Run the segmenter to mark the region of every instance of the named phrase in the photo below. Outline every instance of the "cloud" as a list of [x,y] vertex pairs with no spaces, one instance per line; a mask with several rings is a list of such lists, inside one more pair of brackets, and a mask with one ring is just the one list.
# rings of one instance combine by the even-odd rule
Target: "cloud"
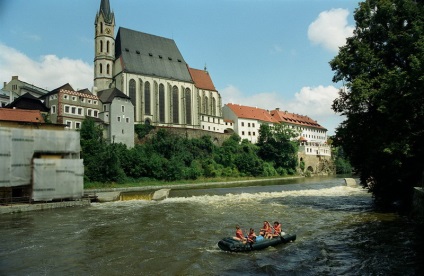
[[7,79],[1,80],[5,82],[9,82],[12,76],[19,76],[20,79],[34,85],[48,90],[52,90],[64,84],[68,83],[75,89],[80,89],[87,88],[91,90],[93,83],[93,67],[81,60],[75,60],[67,58],[60,58],[54,55],[47,55],[43,56],[38,60],[33,60],[24,54],[12,48],[0,43],[0,76]]
[[309,25],[308,32],[308,37],[311,42],[315,44],[320,45],[326,49],[332,52],[337,52],[340,47],[346,44],[346,38],[353,35],[354,27],[350,25],[348,25],[347,18],[349,14],[349,11],[345,9],[332,9],[330,10],[321,12],[318,16],[316,20]]
[[268,110],[272,110],[276,108],[301,115],[306,115],[315,120],[321,125],[328,129],[328,134],[333,135],[335,129],[342,120],[344,118],[334,113],[331,107],[334,99],[338,97],[338,93],[339,89],[330,85],[328,86],[306,87],[301,88],[299,92],[295,93],[293,99],[285,99],[277,92],[264,92],[247,96],[236,87],[232,85],[228,85],[227,87],[219,90],[223,100],[223,104],[232,103],[249,106],[252,106]]

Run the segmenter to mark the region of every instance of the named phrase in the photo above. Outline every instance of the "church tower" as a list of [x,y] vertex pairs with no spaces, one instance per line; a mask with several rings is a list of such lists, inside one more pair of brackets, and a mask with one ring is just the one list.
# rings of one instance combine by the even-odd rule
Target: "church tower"
[[113,66],[115,58],[115,43],[114,34],[115,20],[114,13],[110,9],[109,0],[101,0],[99,12],[96,14],[95,23],[95,46],[94,69],[94,87],[93,92],[95,92],[110,88],[113,80]]

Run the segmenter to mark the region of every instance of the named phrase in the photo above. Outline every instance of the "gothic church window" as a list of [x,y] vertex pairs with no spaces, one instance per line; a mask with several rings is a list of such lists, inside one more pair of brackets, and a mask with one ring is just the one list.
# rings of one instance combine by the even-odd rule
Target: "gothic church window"
[[100,51],[102,54],[103,50],[103,41],[100,41]]
[[132,78],[129,82],[129,96],[131,99],[131,101],[134,107],[135,107],[136,103],[135,101],[136,99],[136,81],[133,79]]
[[205,97],[204,100],[204,112],[205,114],[209,114],[208,101],[208,97]]
[[173,104],[173,122],[174,124],[178,124],[179,122],[179,95],[177,86],[173,86],[172,100]]
[[110,43],[111,42],[107,41],[107,45],[106,50],[107,48],[107,52],[109,55],[110,47]]
[[101,75],[103,70],[102,69],[102,64],[99,65],[99,71]]
[[107,74],[110,74],[110,66],[111,65],[107,64]]
[[185,96],[186,114],[186,124],[190,125],[192,124],[191,117],[192,119],[191,100],[191,92],[189,88],[186,88],[185,92]]
[[165,123],[165,89],[163,84],[160,84],[159,87],[159,122],[164,123]]
[[145,84],[144,96],[145,100],[145,114],[151,114],[151,97],[150,88],[150,84],[151,83],[147,82]]
[[216,111],[216,100],[213,96],[212,101],[212,114],[213,116],[217,116]]

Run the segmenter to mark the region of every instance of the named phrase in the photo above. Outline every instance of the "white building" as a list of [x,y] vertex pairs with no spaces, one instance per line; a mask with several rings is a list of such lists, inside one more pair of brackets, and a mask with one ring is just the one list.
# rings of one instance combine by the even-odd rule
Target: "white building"
[[268,111],[260,108],[252,107],[229,103],[223,106],[223,116],[226,122],[230,124],[233,123],[233,128],[234,132],[238,134],[242,139],[246,139],[252,143],[257,143],[259,136],[259,131],[261,124],[267,124],[271,125],[278,122]]

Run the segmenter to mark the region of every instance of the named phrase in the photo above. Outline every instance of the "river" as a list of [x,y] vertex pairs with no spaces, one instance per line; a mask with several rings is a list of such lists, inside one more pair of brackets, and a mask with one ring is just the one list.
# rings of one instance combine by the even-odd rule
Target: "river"
[[[419,275],[423,273],[422,229],[406,218],[395,213],[375,210],[371,196],[364,189],[345,186],[342,178],[327,177],[299,179],[258,186],[171,191],[170,198],[160,201],[133,200],[93,204],[89,207],[71,208],[1,215],[0,220],[0,275]],[[296,242],[247,253],[236,253],[222,252],[216,244],[222,237],[235,235],[235,224],[240,224],[244,231],[253,226],[257,231],[264,220],[281,221],[285,232],[297,234]]]

